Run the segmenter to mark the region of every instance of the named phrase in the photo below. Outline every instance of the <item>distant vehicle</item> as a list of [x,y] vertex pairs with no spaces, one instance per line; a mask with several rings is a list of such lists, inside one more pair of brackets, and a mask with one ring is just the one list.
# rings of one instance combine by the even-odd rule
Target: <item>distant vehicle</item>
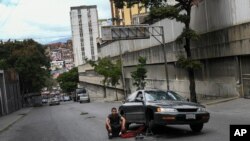
[[64,101],[64,96],[59,96],[60,101]]
[[157,125],[162,125],[179,124],[183,125],[189,124],[193,132],[199,132],[202,130],[204,123],[207,123],[209,121],[210,115],[206,110],[205,107],[197,103],[189,102],[182,97],[176,93],[172,91],[152,90],[140,90],[131,94],[124,103],[124,104],[119,107],[120,114],[124,116],[126,120],[126,128],[128,128],[130,123],[142,123],[151,129],[155,131]]
[[63,96],[64,101],[70,101],[70,96]]
[[80,103],[85,102],[90,102],[90,98],[88,93],[87,92],[85,88],[80,88],[76,89],[77,102],[78,100]]
[[34,95],[36,96],[32,96],[31,101],[32,105],[35,107],[43,106],[42,105],[42,97],[38,95]]
[[42,100],[43,105],[44,104],[48,103],[48,99],[44,98]]
[[50,98],[48,102],[49,102],[49,106],[56,105],[60,105],[60,101],[57,97],[53,97],[51,98]]

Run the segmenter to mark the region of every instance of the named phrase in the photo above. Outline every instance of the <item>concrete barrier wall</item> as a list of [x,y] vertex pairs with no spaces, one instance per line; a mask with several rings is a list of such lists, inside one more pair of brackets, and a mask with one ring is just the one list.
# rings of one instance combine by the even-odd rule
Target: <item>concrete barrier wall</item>
[[[201,34],[199,41],[191,41],[191,50],[193,58],[201,61],[202,69],[196,71],[195,74],[197,95],[200,99],[210,97],[225,97],[242,95],[243,88],[242,81],[242,72],[250,75],[250,70],[248,69],[241,70],[241,63],[246,69],[249,64],[241,62],[241,57],[245,56],[249,57],[250,51],[250,15],[249,0],[205,0],[197,7],[193,7],[192,12],[191,27]],[[123,60],[125,68],[125,77],[128,91],[133,91],[136,89],[132,84],[132,80],[130,74],[138,63],[139,56],[143,56],[147,58],[147,65],[146,67],[148,71],[147,86],[149,88],[153,88],[166,89],[166,82],[162,49],[157,41],[151,37],[150,39],[132,40],[121,41],[121,45],[123,54]],[[164,19],[152,25],[153,26],[163,26],[166,34],[165,39],[167,43],[166,46],[168,65],[169,70],[170,88],[180,93],[185,97],[189,97],[189,84],[187,72],[183,69],[178,67],[176,63],[178,56],[185,54],[183,46],[175,43],[175,40],[182,31],[183,25],[173,20]],[[102,57],[111,56],[109,57],[117,58],[119,54],[119,46],[118,42],[112,42],[101,46],[99,56]],[[89,82],[89,84],[93,84],[97,82],[84,77],[81,81]]]

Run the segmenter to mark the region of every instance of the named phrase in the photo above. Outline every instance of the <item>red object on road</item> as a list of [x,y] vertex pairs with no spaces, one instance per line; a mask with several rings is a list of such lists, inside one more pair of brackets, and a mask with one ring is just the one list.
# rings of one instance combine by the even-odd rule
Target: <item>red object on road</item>
[[129,131],[125,133],[124,133],[120,136],[123,138],[130,138],[135,137],[139,134],[142,133],[145,128],[144,124],[143,126],[140,126],[137,130],[133,131]]

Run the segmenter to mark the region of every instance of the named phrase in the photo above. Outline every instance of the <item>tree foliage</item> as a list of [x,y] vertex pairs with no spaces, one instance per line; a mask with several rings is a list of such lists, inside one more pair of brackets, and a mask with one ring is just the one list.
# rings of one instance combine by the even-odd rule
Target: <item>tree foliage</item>
[[106,57],[102,58],[99,58],[97,62],[90,60],[88,62],[93,68],[94,66],[94,71],[100,75],[101,75],[105,78],[102,81],[103,84],[107,86],[107,85],[111,84],[113,86],[117,85],[121,75],[121,61],[119,60],[116,61],[116,63],[113,63],[111,59],[112,58]]
[[[112,62],[111,58],[107,57],[103,58],[99,58],[97,62],[92,61],[88,61],[89,64],[94,67],[94,71],[100,75],[102,75],[104,77],[102,81],[101,81],[104,86],[105,90],[106,88],[106,86],[111,85],[115,87],[119,84],[119,81],[121,77],[121,62],[122,61],[118,60],[114,63],[115,62]],[[104,97],[106,97],[106,89],[105,92]]]
[[121,9],[125,6],[129,8],[136,4],[141,4],[143,8],[144,7],[150,8],[153,7],[159,7],[164,4],[164,2],[168,1],[166,0],[114,0],[115,6],[116,7],[120,9]]
[[[184,27],[182,32],[178,38],[177,37],[177,42],[182,43],[185,41],[184,47],[186,54],[186,59],[185,57],[179,58],[180,60],[178,61],[181,66],[185,68],[188,72],[190,85],[190,93],[191,101],[196,102],[197,102],[196,95],[195,84],[194,69],[196,69],[198,64],[197,61],[193,61],[190,46],[191,40],[195,40],[199,39],[199,38],[198,34],[190,27],[191,11],[192,7],[198,5],[198,3],[203,0],[174,0],[177,2],[173,5],[169,5],[165,2],[168,0],[142,0],[137,2],[140,3],[144,5],[145,6],[150,8],[149,16],[147,17],[146,22],[151,24],[162,19],[166,18],[170,19],[174,19],[178,22],[184,23]],[[132,0],[119,0],[123,1],[123,5],[124,4],[129,1],[134,1]]]
[[191,69],[197,70],[201,68],[201,63],[198,61],[187,58],[183,56],[179,56],[178,58],[177,65],[182,68]]
[[21,90],[22,94],[34,92],[39,92],[42,88],[46,86],[46,79],[50,77],[49,72],[49,59],[45,54],[44,47],[40,44],[31,39],[27,40],[21,41],[13,41],[1,42],[0,45],[0,69],[13,69],[17,71],[19,75],[20,85]]
[[58,78],[57,79],[58,82],[62,90],[67,93],[73,92],[77,87],[77,83],[79,82],[78,70],[79,69],[75,67],[75,68],[72,69],[68,72],[67,72],[60,74]]
[[134,81],[133,85],[137,87],[138,91],[140,89],[144,89],[146,85],[146,83],[145,78],[147,77],[146,72],[147,74],[147,70],[145,69],[146,61],[147,59],[145,57],[141,57],[141,55],[138,60],[139,64],[137,66],[135,71],[131,72],[131,77],[132,77]]

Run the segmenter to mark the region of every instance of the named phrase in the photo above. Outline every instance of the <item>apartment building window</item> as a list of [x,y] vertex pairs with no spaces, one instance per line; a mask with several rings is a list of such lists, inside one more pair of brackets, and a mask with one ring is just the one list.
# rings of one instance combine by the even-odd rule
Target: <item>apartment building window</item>
[[83,37],[80,37],[81,44],[82,43],[84,43],[84,41]]
[[81,9],[77,9],[78,15],[81,15]]
[[91,13],[90,9],[87,9],[87,13],[88,17],[91,17]]

